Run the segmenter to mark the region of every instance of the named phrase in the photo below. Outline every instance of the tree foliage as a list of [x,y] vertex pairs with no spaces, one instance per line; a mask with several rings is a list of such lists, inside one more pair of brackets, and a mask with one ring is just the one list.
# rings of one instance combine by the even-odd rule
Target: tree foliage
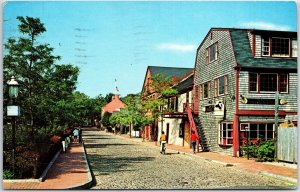
[[60,118],[58,111],[62,103],[66,102],[71,99],[72,93],[76,88],[77,79],[79,72],[79,68],[71,65],[61,65],[55,64],[60,60],[60,56],[53,55],[53,48],[48,44],[42,44],[37,41],[38,37],[47,30],[39,18],[25,17],[17,17],[20,23],[18,26],[19,30],[22,35],[18,38],[9,38],[5,45],[4,66],[4,95],[5,101],[9,101],[7,91],[6,82],[13,76],[15,76],[20,85],[19,101],[22,111],[22,123],[30,126],[33,134],[35,129],[52,124],[55,121]]
[[168,77],[161,74],[157,74],[151,78],[151,86],[155,92],[157,96],[158,97],[146,98],[143,102],[143,108],[146,110],[151,111],[151,114],[154,119],[157,119],[162,116],[165,112],[169,110],[169,109],[165,107],[168,98],[173,96],[177,96],[178,92],[178,91],[172,88],[173,83],[172,79]]

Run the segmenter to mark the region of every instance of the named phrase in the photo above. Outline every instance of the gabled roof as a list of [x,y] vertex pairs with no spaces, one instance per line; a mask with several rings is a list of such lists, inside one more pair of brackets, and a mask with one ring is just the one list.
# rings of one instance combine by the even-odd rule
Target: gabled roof
[[176,85],[173,88],[177,90],[179,93],[183,93],[188,90],[192,90],[193,88],[193,79],[194,75],[193,73],[191,74],[186,78],[181,81]]
[[188,73],[194,70],[194,68],[186,68],[174,67],[170,67],[152,66],[148,66],[146,72],[144,79],[142,90],[142,92],[144,91],[144,87],[146,79],[147,73],[149,70],[152,77],[158,74],[164,75],[171,78],[174,77],[178,79],[179,79]]
[[102,113],[107,112],[111,113],[120,111],[120,110],[125,108],[126,107],[125,103],[124,103],[119,99],[119,95],[117,94],[116,94],[112,97],[112,101],[104,106],[103,108],[102,106]]
[[[293,69],[297,68],[297,58],[283,58],[285,57],[279,58],[269,57],[259,58],[255,58],[253,57],[247,32],[250,30],[232,29],[230,29],[230,33],[232,41],[235,56],[237,64],[240,67],[255,67],[272,68],[276,68]],[[272,32],[276,32],[274,31],[270,31],[270,35]],[[287,32],[285,33],[289,33],[293,34],[291,32]],[[284,32],[280,32],[283,33],[284,35]],[[261,31],[263,30],[258,30]]]
[[[279,58],[271,57],[255,58],[253,57],[248,35],[248,31],[254,34],[273,34],[279,36],[283,36],[287,37],[288,36],[292,38],[297,38],[297,32],[289,31],[262,30],[254,29],[227,28],[211,28],[206,35],[204,39],[198,47],[197,49],[197,53],[209,35],[213,31],[229,31],[231,38],[232,43],[237,66],[235,67],[248,68],[260,68],[283,69],[297,69],[297,58],[284,58],[286,57]],[[197,54],[194,67],[196,67],[197,60],[198,54]]]
[[148,67],[150,71],[152,76],[154,76],[158,74],[160,74],[164,75],[168,77],[172,77],[174,76],[179,78],[181,77],[190,71],[194,69],[192,68],[187,68],[171,67],[166,67],[154,66],[150,66]]

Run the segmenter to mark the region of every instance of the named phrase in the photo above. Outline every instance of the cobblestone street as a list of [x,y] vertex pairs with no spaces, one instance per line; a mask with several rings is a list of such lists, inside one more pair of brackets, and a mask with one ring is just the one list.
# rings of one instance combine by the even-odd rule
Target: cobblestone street
[[275,179],[243,171],[238,171],[230,167],[226,167],[222,165],[204,160],[191,155],[179,154],[175,151],[167,150],[165,155],[160,155],[158,147],[148,146],[143,143],[139,143],[125,138],[101,131],[83,131],[83,137],[88,158],[96,180],[96,185],[91,189],[287,189],[291,188],[291,184]]

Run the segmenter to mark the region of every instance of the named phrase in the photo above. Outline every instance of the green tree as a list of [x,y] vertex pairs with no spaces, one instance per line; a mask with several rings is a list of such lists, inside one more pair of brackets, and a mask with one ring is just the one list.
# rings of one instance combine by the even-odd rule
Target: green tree
[[48,44],[42,44],[38,42],[38,37],[46,31],[46,28],[39,18],[26,17],[17,17],[20,23],[18,27],[21,34],[19,38],[9,38],[5,44],[4,57],[4,99],[8,103],[6,82],[7,83],[11,76],[15,76],[20,85],[19,104],[21,106],[22,116],[21,118],[24,125],[29,125],[31,131],[31,135],[34,136],[34,130],[52,124],[57,117],[57,104],[60,102],[67,101],[72,93],[75,89],[79,70],[79,68],[71,65],[57,65],[56,62],[60,61],[60,56],[53,55],[53,48]]
[[163,127],[163,116],[165,112],[168,112],[172,110],[166,107],[166,106],[168,98],[178,95],[178,91],[172,88],[173,82],[171,78],[161,74],[157,74],[151,78],[151,86],[153,89],[157,97],[152,97],[145,98],[143,102],[142,102],[144,110],[152,112],[151,113],[151,115],[154,120],[155,124],[158,123],[159,117],[161,121],[161,127]]
[[145,116],[145,112],[142,107],[140,96],[140,94],[129,94],[123,98],[123,100],[126,104],[126,108],[117,113],[112,114],[110,118],[110,122],[112,125],[119,124],[129,124],[130,126],[129,133],[130,131],[130,138],[131,136],[131,130],[134,129],[136,130],[139,129],[145,125],[150,123],[153,119]]

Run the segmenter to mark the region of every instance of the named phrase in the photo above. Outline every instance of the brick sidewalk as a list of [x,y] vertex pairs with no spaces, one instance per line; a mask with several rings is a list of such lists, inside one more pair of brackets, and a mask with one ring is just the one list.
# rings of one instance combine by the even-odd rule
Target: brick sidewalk
[[[296,183],[298,179],[298,174],[297,165],[294,165],[293,168],[282,166],[278,163],[274,162],[270,164],[261,162],[257,162],[253,159],[249,159],[241,157],[234,157],[217,153],[211,152],[201,152],[193,154],[191,149],[189,147],[185,147],[174,145],[167,144],[166,148],[172,150],[206,159],[206,160],[211,161],[222,164],[225,166],[231,166],[235,169],[239,170],[243,170],[255,173],[260,174],[266,175]],[[146,145],[159,147],[159,142],[156,143],[147,141],[143,142],[141,138],[131,138],[132,141],[140,142]],[[130,139],[128,135],[118,135],[126,139]]]
[[82,189],[88,187],[92,184],[92,177],[88,166],[86,157],[83,145],[76,143],[72,143],[70,147],[66,153],[61,153],[58,157],[53,165],[47,174],[44,182],[40,182],[39,180],[3,180],[3,189]]

